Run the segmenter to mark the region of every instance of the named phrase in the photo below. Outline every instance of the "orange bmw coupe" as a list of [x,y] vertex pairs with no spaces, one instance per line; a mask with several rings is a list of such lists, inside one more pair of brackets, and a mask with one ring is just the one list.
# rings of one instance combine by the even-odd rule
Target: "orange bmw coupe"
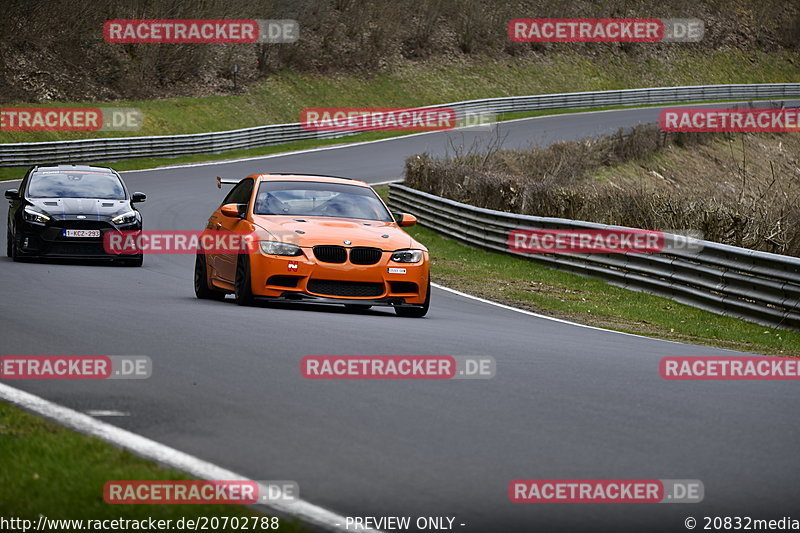
[[392,306],[401,317],[424,317],[430,306],[429,256],[426,248],[400,228],[416,224],[416,217],[408,214],[393,216],[377,193],[366,182],[336,177],[271,173],[251,175],[240,180],[217,180],[219,187],[223,183],[236,184],[208,220],[206,232],[252,233],[255,241],[244,251],[197,250],[193,283],[196,295],[200,299],[224,299],[226,294],[233,294],[238,305],[249,305],[259,299],[341,304],[358,311],[373,306]]

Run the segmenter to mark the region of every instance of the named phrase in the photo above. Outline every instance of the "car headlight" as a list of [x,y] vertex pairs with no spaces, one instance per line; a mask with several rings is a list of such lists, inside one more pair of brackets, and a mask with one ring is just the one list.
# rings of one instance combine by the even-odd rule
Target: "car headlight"
[[51,220],[50,216],[30,206],[24,207],[23,216],[25,220],[43,224]]
[[125,224],[133,223],[136,219],[136,211],[130,211],[116,216],[111,219],[113,223],[118,225]]
[[301,255],[302,252],[300,247],[293,244],[286,243],[275,241],[259,241],[259,246],[262,253],[268,255],[291,256],[296,256]]
[[423,254],[423,250],[413,249],[405,249],[393,252],[391,257],[391,261],[402,263],[416,263],[422,260]]

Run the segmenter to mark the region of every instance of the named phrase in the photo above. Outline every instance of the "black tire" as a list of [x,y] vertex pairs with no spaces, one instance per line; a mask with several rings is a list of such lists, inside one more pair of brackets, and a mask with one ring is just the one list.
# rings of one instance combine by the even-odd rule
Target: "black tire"
[[22,258],[11,234],[10,227],[7,231],[7,254],[14,262],[18,262],[22,261]]
[[248,306],[253,304],[255,300],[252,291],[252,287],[249,255],[245,254],[239,254],[237,262],[235,282],[234,285],[235,290],[234,294],[236,303],[241,306]]
[[345,304],[345,308],[352,311],[356,312],[360,312],[368,310],[372,308],[372,305],[360,304]]
[[196,256],[194,271],[194,288],[195,294],[198,299],[224,300],[225,293],[211,289],[208,285],[206,266],[206,259],[204,254],[198,253]]
[[418,318],[424,317],[427,313],[429,309],[431,297],[431,293],[430,280],[428,283],[426,298],[424,304],[420,306],[408,307],[395,307],[396,314],[401,317]]

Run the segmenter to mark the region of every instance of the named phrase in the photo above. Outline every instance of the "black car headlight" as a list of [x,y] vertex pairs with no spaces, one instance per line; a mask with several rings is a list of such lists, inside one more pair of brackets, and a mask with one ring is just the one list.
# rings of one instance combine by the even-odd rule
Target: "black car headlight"
[[400,263],[416,263],[421,261],[423,256],[423,251],[418,249],[404,249],[402,250],[398,250],[392,253],[391,260],[392,261]]
[[129,224],[135,222],[137,218],[135,211],[130,211],[113,217],[111,220],[113,223],[118,225]]
[[300,248],[296,245],[277,241],[263,241],[259,241],[259,246],[262,253],[266,255],[291,256],[299,256],[302,252]]
[[31,206],[25,206],[23,212],[23,218],[27,221],[43,224],[51,220],[51,217],[45,213],[38,210]]

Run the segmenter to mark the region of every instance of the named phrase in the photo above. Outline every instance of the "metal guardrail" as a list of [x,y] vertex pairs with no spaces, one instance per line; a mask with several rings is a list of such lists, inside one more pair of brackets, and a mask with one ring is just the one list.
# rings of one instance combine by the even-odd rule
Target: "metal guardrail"
[[[634,253],[600,254],[589,253],[529,254],[510,251],[508,244],[509,231],[521,229],[595,229],[613,230],[632,229],[594,223],[555,218],[521,215],[474,207],[392,183],[390,189],[389,204],[393,211],[413,213],[422,225],[469,245],[522,256],[560,270],[601,278],[614,285],[633,290],[664,296],[685,304],[720,314],[734,316],[764,325],[789,329],[800,329],[800,258],[750,250],[707,241],[694,241],[697,246],[685,247],[665,246],[669,253]],[[680,237],[666,234],[666,244],[675,244]]]
[[[190,154],[215,153],[285,143],[300,140],[334,138],[354,133],[305,131],[299,123],[262,126],[228,131],[166,136],[103,138],[68,141],[25,143],[0,143],[0,167],[24,166],[44,162],[53,162],[113,160],[143,157],[171,157]],[[800,97],[800,84],[741,84],[698,86],[649,88],[493,98],[457,102],[426,107],[451,107],[460,119],[468,113],[484,112],[493,114],[555,109],[568,109],[724,100],[756,100],[793,98]]]

